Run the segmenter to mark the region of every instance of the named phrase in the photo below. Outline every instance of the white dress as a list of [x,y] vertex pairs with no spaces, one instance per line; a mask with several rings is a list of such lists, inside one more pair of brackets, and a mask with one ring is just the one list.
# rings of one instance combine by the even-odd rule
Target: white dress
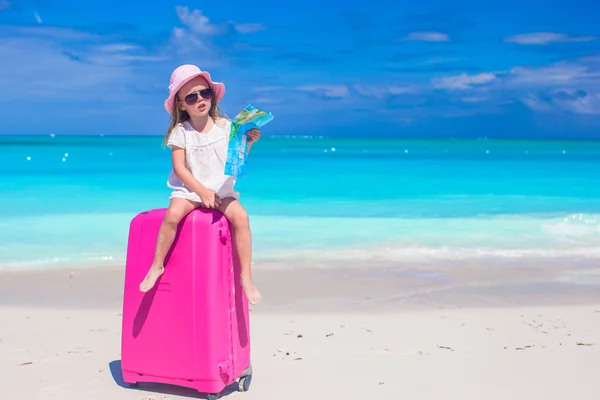
[[[167,143],[168,148],[179,147],[185,149],[185,166],[201,184],[217,193],[221,199],[228,197],[239,199],[239,194],[234,188],[236,177],[225,175],[224,171],[228,147],[231,121],[224,119],[218,119],[210,131],[205,133],[200,133],[193,128],[188,121],[180,123],[173,129]],[[197,202],[201,202],[200,197],[189,188],[180,180],[172,168],[166,185],[173,190],[169,198],[184,198]]]

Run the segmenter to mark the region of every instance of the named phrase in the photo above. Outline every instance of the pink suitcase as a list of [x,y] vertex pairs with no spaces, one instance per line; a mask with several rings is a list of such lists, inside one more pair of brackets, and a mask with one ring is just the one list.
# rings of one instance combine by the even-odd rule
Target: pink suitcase
[[248,302],[239,280],[239,267],[228,221],[221,212],[197,208],[181,221],[175,241],[165,261],[165,271],[152,290],[146,293],[139,292],[139,285],[152,263],[158,231],[167,209],[155,209],[138,215],[131,221],[127,252],[122,323],[122,357],[121,364],[124,381],[133,387],[141,382],[153,382],[188,387],[207,394],[209,399],[216,399],[222,390],[239,379],[238,386],[240,391],[248,390],[251,380],[249,319]]

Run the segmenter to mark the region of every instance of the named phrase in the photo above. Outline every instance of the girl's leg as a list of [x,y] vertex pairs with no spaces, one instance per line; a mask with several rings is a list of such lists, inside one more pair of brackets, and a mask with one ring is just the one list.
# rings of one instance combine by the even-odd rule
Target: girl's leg
[[261,299],[261,295],[255,286],[252,279],[251,274],[252,241],[248,215],[240,202],[233,198],[224,198],[221,204],[218,208],[233,225],[234,235],[239,258],[241,266],[241,284],[251,305],[259,303]]
[[172,198],[159,231],[155,250],[155,254],[153,262],[145,278],[140,284],[140,291],[145,292],[149,291],[154,285],[159,277],[164,273],[164,260],[174,240],[178,224],[186,215],[199,206],[200,204],[183,198]]

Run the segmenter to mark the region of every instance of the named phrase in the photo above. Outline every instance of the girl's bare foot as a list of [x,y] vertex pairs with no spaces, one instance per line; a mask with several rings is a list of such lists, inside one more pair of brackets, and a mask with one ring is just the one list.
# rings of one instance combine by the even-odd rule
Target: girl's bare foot
[[152,266],[144,279],[140,284],[140,291],[145,292],[149,291],[155,284],[158,278],[162,275],[164,271],[164,267],[161,266],[159,267]]
[[255,286],[251,279],[242,279],[241,284],[245,292],[247,298],[250,304],[254,305],[259,303],[260,302],[262,297],[259,291],[258,290]]

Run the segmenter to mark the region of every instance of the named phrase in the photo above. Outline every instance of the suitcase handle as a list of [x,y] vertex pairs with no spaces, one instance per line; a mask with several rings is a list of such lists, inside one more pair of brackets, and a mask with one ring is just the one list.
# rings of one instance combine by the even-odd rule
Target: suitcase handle
[[229,363],[227,362],[223,362],[219,364],[218,365],[218,369],[219,375],[229,375]]
[[227,241],[227,236],[223,234],[223,233],[222,229],[219,229],[218,232],[218,237],[224,245]]

